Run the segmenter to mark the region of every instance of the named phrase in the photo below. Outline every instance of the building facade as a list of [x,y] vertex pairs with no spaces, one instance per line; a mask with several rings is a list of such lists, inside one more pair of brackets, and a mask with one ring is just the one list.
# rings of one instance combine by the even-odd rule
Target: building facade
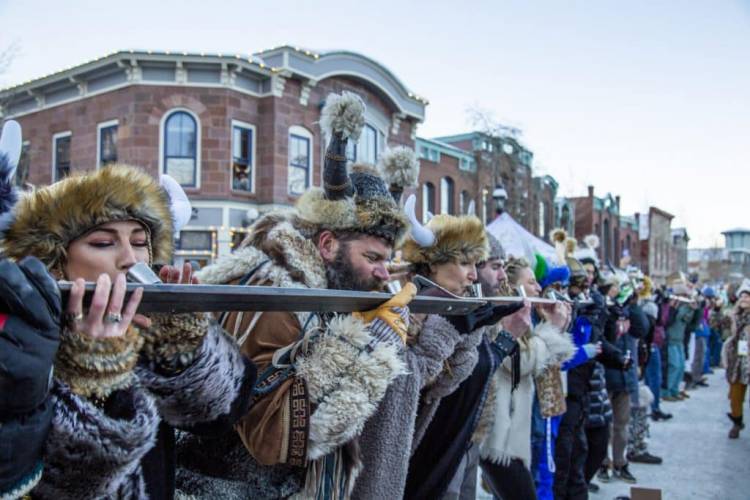
[[650,207],[648,214],[635,214],[639,224],[639,229],[641,244],[641,267],[644,273],[650,276],[657,285],[665,284],[667,276],[676,270],[673,261],[673,243],[671,227],[672,215],[656,207]]
[[725,245],[728,255],[730,271],[730,278],[737,280],[746,277],[750,277],[750,229],[741,228],[737,228],[722,232],[722,234],[725,238]]
[[673,264],[676,270],[684,273],[688,273],[688,250],[689,236],[685,228],[674,228],[672,231],[673,259]]
[[575,206],[575,229],[574,236],[581,242],[586,235],[593,234],[599,236],[600,244],[598,251],[600,260],[605,264],[610,263],[616,266],[620,263],[622,253],[620,234],[620,197],[607,194],[603,197],[595,196],[593,185],[588,187],[587,197],[569,197],[569,202]]
[[177,238],[177,260],[192,259],[204,264],[237,246],[258,214],[278,206],[291,205],[308,187],[319,185],[326,142],[319,128],[320,111],[329,92],[355,91],[367,104],[366,124],[359,142],[348,150],[352,161],[375,164],[384,148],[397,145],[415,146],[417,125],[424,120],[427,101],[408,90],[387,68],[362,55],[343,51],[320,53],[284,46],[250,56],[156,52],[118,52],[81,65],[0,91],[1,117],[17,119],[22,125],[25,143],[19,175],[25,183],[36,185],[51,183],[79,170],[92,170],[116,162],[141,166],[154,175],[167,172],[182,184],[194,207],[193,218]]

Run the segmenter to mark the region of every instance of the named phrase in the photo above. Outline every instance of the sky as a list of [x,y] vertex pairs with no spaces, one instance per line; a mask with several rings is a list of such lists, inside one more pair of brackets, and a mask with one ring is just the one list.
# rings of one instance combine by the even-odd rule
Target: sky
[[118,2],[0,0],[0,48],[13,47],[16,56],[0,78],[2,87],[69,67],[117,50],[142,49],[249,54],[286,43],[316,50],[345,49],[359,52],[384,64],[412,91],[431,100],[418,134],[426,138],[469,131],[469,109],[480,109],[502,122],[522,129],[521,141],[534,153],[535,174],[552,174],[560,183],[561,196],[584,196],[589,183],[600,193],[621,194],[623,214],[631,214],[653,205],[675,215],[673,227],[686,226],[694,248],[723,245],[722,229],[750,226],[744,203],[750,193],[750,0],[597,0],[391,1],[365,2],[297,1],[139,1]]

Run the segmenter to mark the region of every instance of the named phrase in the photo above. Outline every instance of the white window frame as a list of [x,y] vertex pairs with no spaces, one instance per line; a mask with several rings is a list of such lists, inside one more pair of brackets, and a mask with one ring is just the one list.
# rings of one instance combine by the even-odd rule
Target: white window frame
[[[232,119],[230,122],[230,142],[229,161],[230,169],[229,182],[230,192],[254,194],[256,193],[256,170],[257,130],[255,125],[238,120]],[[251,171],[251,191],[239,190],[233,188],[234,131],[234,127],[238,127],[248,129],[252,131],[251,159],[251,163],[250,167]]]
[[202,171],[201,164],[202,151],[201,144],[202,128],[200,119],[194,111],[184,107],[175,107],[169,109],[164,112],[160,120],[159,133],[159,174],[166,174],[164,161],[165,145],[165,128],[166,122],[169,116],[176,112],[185,112],[192,116],[196,123],[196,181],[195,186],[184,186],[184,189],[196,190],[201,188],[201,175]]
[[314,143],[314,137],[311,131],[304,127],[299,125],[294,125],[289,127],[287,138],[287,148],[286,191],[288,196],[299,196],[303,193],[292,193],[289,188],[289,174],[291,166],[290,161],[291,148],[290,147],[292,134],[309,140],[308,171],[307,180],[305,190],[309,189],[312,184],[314,166],[313,155],[315,150]]
[[53,134],[52,139],[52,155],[51,174],[52,184],[62,179],[57,179],[56,176],[57,165],[56,164],[57,160],[56,155],[57,150],[56,145],[57,141],[62,138],[71,137],[71,153],[72,151],[72,131],[68,130],[69,131],[64,131]]
[[[119,131],[119,119],[115,119],[111,120],[97,124],[97,139],[96,158],[96,169],[101,168],[101,133],[102,129],[108,128],[113,126],[117,126]],[[119,160],[119,149],[118,151],[118,162]]]

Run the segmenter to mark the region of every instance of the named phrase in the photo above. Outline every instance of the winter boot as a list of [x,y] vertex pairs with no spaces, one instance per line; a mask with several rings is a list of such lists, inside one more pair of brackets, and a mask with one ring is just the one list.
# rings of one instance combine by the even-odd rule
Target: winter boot
[[733,426],[729,433],[728,437],[731,439],[737,439],[739,436],[741,430],[744,429],[743,416],[738,417],[734,417],[728,413],[727,415],[733,423]]

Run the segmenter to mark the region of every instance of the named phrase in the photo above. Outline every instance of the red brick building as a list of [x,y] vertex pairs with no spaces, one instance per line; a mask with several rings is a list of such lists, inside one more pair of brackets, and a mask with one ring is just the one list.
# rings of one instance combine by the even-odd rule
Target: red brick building
[[550,176],[534,177],[532,167],[533,153],[512,136],[497,137],[481,132],[472,132],[451,136],[439,137],[434,141],[459,149],[472,156],[475,162],[477,174],[472,195],[476,201],[477,213],[484,221],[491,221],[495,215],[495,203],[491,195],[496,186],[500,185],[504,187],[508,196],[504,209],[518,222],[531,232],[546,239],[555,219],[554,202],[558,186],[557,182]]
[[587,197],[573,197],[568,199],[574,204],[575,220],[575,238],[582,242],[584,237],[590,234],[596,234],[600,237],[599,257],[604,264],[610,262],[614,265],[618,265],[622,256],[620,214],[620,196],[613,196],[609,193],[602,198],[594,195],[594,186],[588,186]]
[[75,171],[95,169],[114,161],[142,166],[155,175],[160,172],[171,174],[184,186],[194,206],[194,217],[178,238],[178,260],[188,258],[206,262],[233,247],[259,212],[293,203],[299,194],[312,185],[320,185],[322,160],[326,144],[317,124],[325,98],[330,92],[354,91],[367,103],[366,125],[359,143],[349,149],[352,160],[374,163],[386,146],[403,145],[414,147],[417,124],[424,120],[427,101],[411,92],[384,66],[362,55],[344,51],[317,53],[284,46],[251,56],[157,52],[120,52],[47,76],[0,91],[0,117],[18,119],[24,131],[24,154],[18,174],[31,184],[47,184]]

